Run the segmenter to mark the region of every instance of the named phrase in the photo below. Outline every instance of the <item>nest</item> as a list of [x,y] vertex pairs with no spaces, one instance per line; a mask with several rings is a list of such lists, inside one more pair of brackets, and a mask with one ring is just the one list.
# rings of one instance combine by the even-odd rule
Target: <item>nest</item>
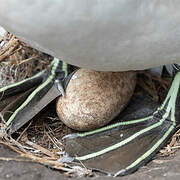
[[[47,107],[38,114],[30,123],[19,130],[11,136],[5,134],[3,138],[0,141],[0,143],[6,145],[18,153],[23,157],[30,159],[30,161],[37,162],[58,170],[69,176],[91,176],[94,174],[84,166],[81,167],[76,165],[68,165],[59,161],[61,159],[64,152],[64,143],[62,139],[63,136],[69,134],[72,130],[65,126],[62,122],[58,120],[55,110],[55,102],[52,102],[48,107],[48,112]],[[22,80],[31,76],[47,67],[50,63],[53,57],[36,50],[30,47],[26,44],[22,42],[17,38],[13,35],[7,32],[4,36],[0,41],[0,87]],[[153,79],[147,72],[143,72],[143,77],[138,78],[139,80],[139,87],[145,90],[152,96],[154,100],[159,101],[160,99],[159,93],[163,90],[167,90],[170,83],[170,79]],[[178,131],[171,139],[166,147],[165,147],[159,152],[158,156],[167,156],[175,152],[180,146],[180,131]],[[27,161],[27,159],[0,158],[0,160],[6,160]]]
[[4,36],[0,41],[0,87],[16,82],[20,81],[26,78],[30,77],[43,69],[45,69],[50,63],[52,59],[52,57],[48,55],[34,49],[30,47],[26,44],[20,41],[13,35],[7,32]]

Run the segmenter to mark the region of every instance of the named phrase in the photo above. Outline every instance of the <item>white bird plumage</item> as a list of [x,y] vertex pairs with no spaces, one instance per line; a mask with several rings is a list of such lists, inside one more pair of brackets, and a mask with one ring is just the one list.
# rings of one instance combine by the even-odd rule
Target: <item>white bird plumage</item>
[[149,1],[141,0],[65,0],[61,1],[57,0],[25,0],[21,1],[15,0],[1,0],[0,7],[0,24],[6,29],[32,45],[32,46],[72,64],[82,67],[106,71],[121,71],[151,68],[156,66],[180,62],[180,10],[180,4],[178,0],[151,0]]

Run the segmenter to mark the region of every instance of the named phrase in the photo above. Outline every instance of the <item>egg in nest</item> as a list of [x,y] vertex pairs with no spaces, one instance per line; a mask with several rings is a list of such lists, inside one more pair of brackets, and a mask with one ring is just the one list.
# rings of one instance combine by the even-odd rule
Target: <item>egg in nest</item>
[[136,73],[132,71],[126,72],[101,72],[92,70],[84,69],[80,69],[75,72],[68,84],[66,90],[65,96],[60,96],[57,100],[56,108],[59,118],[69,127],[76,130],[83,131],[92,130],[103,126],[110,122],[114,118],[121,112],[128,103],[134,91],[135,86],[136,82]]

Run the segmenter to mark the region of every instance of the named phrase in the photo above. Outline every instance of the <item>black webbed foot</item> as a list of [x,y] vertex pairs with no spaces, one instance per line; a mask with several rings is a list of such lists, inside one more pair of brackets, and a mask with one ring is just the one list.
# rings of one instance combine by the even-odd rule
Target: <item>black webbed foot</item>
[[102,170],[108,172],[113,176],[124,175],[128,174],[133,172],[143,165],[147,163],[164,145],[173,134],[176,130],[176,128],[179,123],[179,98],[180,94],[179,90],[180,84],[180,72],[177,72],[175,76],[170,89],[162,105],[157,108],[155,112],[151,115],[147,117],[128,121],[124,121],[114,124],[92,131],[83,133],[79,133],[68,135],[63,139],[66,139],[66,151],[70,156],[74,158],[74,162],[82,161],[83,165],[84,164],[89,168]]
[[21,127],[31,119],[41,110],[54,99],[64,93],[63,85],[63,81],[67,73],[64,68],[61,61],[55,58],[52,62],[48,69],[41,72],[37,74],[32,77],[16,83],[4,87],[0,89],[0,100],[1,98],[0,109],[1,119],[5,124],[9,133],[13,133]]

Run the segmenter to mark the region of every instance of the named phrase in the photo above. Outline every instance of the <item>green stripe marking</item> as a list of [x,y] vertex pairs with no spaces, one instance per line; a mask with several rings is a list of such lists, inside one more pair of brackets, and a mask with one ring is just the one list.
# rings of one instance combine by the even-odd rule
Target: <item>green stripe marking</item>
[[28,78],[16,83],[11,84],[7,86],[0,88],[0,93],[2,93],[7,90],[13,87],[15,87],[24,83],[28,81],[36,78],[42,75],[45,71],[44,69],[43,71],[42,71],[38,73],[32,77]]
[[64,71],[65,75],[66,78],[68,74],[68,67],[67,63],[63,61],[62,64],[62,70]]
[[112,129],[116,127],[130,125],[140,123],[148,120],[154,116],[149,116],[147,117],[135,120],[130,121],[120,122],[107,126],[91,131],[82,133],[77,133],[76,135],[79,137],[83,137],[91,135],[102,132]]
[[18,106],[20,107],[16,109],[16,110],[10,117],[6,123],[7,126],[11,125],[10,124],[16,116],[18,112],[22,110],[26,105],[27,107],[27,105],[37,93],[45,87],[52,81],[55,76],[55,72],[57,68],[59,61],[58,59],[54,59],[52,63],[51,64],[52,66],[51,73],[48,79],[37,88],[31,93],[21,106]]

